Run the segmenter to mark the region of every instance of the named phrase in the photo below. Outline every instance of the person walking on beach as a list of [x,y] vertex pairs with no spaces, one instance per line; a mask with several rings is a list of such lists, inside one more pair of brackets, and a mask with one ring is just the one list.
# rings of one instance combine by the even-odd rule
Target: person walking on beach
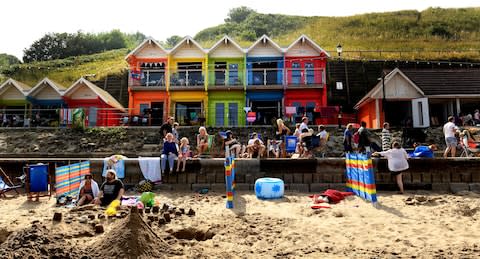
[[444,137],[445,135],[446,148],[443,156],[446,158],[448,157],[448,153],[451,152],[451,156],[454,157],[456,156],[457,138],[456,140],[455,133],[457,129],[456,125],[454,123],[454,118],[455,117],[452,116],[448,117],[448,122],[444,125],[443,129]]
[[371,155],[380,155],[386,157],[388,161],[388,167],[391,173],[395,176],[397,184],[399,188],[399,193],[402,194],[404,193],[404,190],[402,178],[402,173],[408,169],[409,165],[407,160],[408,156],[407,152],[401,147],[400,143],[395,141],[392,145],[392,149],[387,150],[389,151],[376,152]]

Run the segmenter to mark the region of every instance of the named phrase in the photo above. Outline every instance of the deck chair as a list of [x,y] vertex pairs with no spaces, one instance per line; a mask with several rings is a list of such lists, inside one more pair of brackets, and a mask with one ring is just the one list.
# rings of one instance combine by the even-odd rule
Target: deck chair
[[288,153],[294,153],[296,149],[297,144],[297,140],[298,141],[296,136],[286,136],[285,151]]
[[26,191],[28,199],[32,199],[32,194],[35,194],[35,198],[37,199],[40,197],[51,197],[53,188],[52,189],[51,182],[49,172],[49,164],[39,164],[33,165],[27,165],[24,169],[26,176],[26,183],[25,181]]
[[[208,145],[207,150],[203,153],[202,153],[201,157],[212,157],[214,152],[214,147],[215,135],[209,134],[208,137]],[[196,140],[197,138],[197,134],[195,138]]]
[[17,188],[22,188],[23,186],[23,184],[19,185],[15,185],[11,180],[10,178],[0,166],[0,197],[7,197],[6,194],[6,193],[11,191],[15,191],[18,196],[19,194]]
[[464,138],[460,142],[460,146],[462,151],[460,155],[460,157],[474,157],[479,155],[480,153],[480,149],[478,148],[470,148],[468,144],[468,139]]

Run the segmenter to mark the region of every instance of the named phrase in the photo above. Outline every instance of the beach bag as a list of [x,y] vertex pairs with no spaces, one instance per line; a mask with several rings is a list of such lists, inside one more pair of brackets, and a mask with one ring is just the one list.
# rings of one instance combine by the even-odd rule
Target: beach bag
[[137,192],[142,193],[147,192],[151,192],[153,189],[153,185],[154,185],[152,181],[148,180],[143,180],[139,182],[139,183],[136,187]]

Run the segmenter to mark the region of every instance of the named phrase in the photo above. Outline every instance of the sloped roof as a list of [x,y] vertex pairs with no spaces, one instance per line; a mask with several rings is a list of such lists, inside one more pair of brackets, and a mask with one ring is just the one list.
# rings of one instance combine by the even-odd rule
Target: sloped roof
[[43,85],[47,85],[51,87],[61,96],[63,95],[63,93],[67,88],[62,85],[61,85],[46,77],[43,79],[28,92],[29,97],[30,96],[34,96],[32,95],[36,94],[42,89]]
[[65,91],[64,96],[69,96],[74,90],[76,88],[83,84],[84,84],[92,90],[98,96],[106,103],[112,107],[118,109],[125,112],[125,108],[113,97],[107,92],[89,81],[83,78],[81,78],[78,80],[70,87]]
[[29,90],[30,92],[31,87],[21,82],[15,80],[11,78],[10,78],[4,82],[4,83],[0,85],[0,92],[3,92],[3,88],[10,84],[11,84],[16,88],[24,95],[26,96],[28,93]]
[[223,37],[212,46],[208,51],[208,53],[210,53],[214,51],[223,43],[226,41],[227,41],[233,44],[237,49],[243,53],[245,53],[245,51],[239,44],[229,37],[229,36],[226,35]]
[[394,77],[397,74],[404,78],[408,83],[422,95],[425,95],[424,91],[420,88],[403,73],[398,67],[393,70],[384,77],[385,82],[380,81],[361,99],[360,99],[354,107],[356,109],[360,108],[362,106],[370,100],[380,91],[382,91],[383,84],[388,85],[388,84]]
[[329,53],[322,48],[315,42],[307,36],[303,34],[298,38],[298,39],[293,42],[286,48],[285,53],[289,51],[294,45],[301,41],[306,41],[310,43],[312,47],[320,53],[326,53],[324,54],[328,57],[331,57]]
[[271,43],[280,53],[284,53],[284,50],[276,43],[272,40],[266,35],[264,34],[255,42],[247,49],[246,53],[250,52],[250,51],[263,41],[267,42],[267,41]]
[[134,49],[129,53],[127,55],[125,58],[126,61],[130,56],[134,55],[141,50],[144,46],[144,45],[153,43],[155,45],[161,49],[163,51],[168,54],[170,52],[164,48],[161,44],[154,39],[149,37],[150,38],[147,38]]
[[181,47],[183,43],[187,42],[191,42],[200,50],[204,53],[207,53],[205,49],[197,42],[190,36],[186,36],[171,49],[169,53],[173,54]]
[[434,70],[402,70],[403,73],[420,88],[422,89],[426,96],[435,95],[480,95],[480,70],[476,69],[438,69]]

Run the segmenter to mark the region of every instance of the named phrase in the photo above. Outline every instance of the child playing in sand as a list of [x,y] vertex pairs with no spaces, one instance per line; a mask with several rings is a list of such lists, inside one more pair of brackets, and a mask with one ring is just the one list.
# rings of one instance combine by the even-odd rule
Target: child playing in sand
[[180,145],[179,150],[180,148],[180,153],[178,158],[177,169],[176,171],[178,172],[180,167],[180,165],[183,161],[182,173],[183,172],[185,171],[186,161],[188,157],[189,159],[190,153],[190,149],[189,142],[188,138],[184,137],[180,140]]
[[408,159],[408,155],[406,151],[401,147],[400,143],[395,141],[392,145],[392,149],[388,150],[389,151],[376,152],[371,155],[380,155],[386,157],[388,161],[388,167],[392,174],[395,176],[397,184],[400,190],[399,194],[400,192],[402,195],[404,191],[402,179],[402,172],[408,170],[409,166],[407,159]]

